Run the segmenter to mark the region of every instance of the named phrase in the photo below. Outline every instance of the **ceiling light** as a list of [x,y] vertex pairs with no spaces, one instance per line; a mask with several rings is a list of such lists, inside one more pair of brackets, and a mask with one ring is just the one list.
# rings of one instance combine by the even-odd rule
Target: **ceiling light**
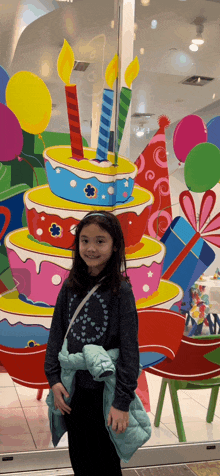
[[145,51],[144,48],[140,48],[140,54],[143,55]]
[[144,136],[144,130],[142,130],[138,129],[136,132],[136,136],[139,138]]
[[50,65],[49,61],[44,60],[46,61],[42,62],[41,69],[41,75],[46,78],[47,77],[51,76],[50,75]]
[[152,29],[156,29],[157,27],[157,20],[152,20],[151,23],[151,27]]
[[141,0],[141,4],[144,6],[146,6],[150,4],[150,0]]
[[202,38],[202,34],[204,30],[204,22],[207,20],[203,17],[197,17],[194,21],[193,23],[196,25],[196,36],[193,40],[192,38],[192,43],[197,45],[199,46],[203,44],[204,43],[204,39]]
[[142,122],[137,128],[135,133],[138,138],[143,137],[145,133],[145,128]]
[[114,29],[114,23],[115,23],[113,19],[111,22],[111,28]]
[[189,49],[194,52],[197,51],[198,51],[198,45],[197,45],[193,43],[189,46]]
[[215,99],[216,95],[215,92],[212,97],[212,99]]
[[196,45],[200,45],[204,44],[204,41],[202,37],[200,36],[198,36],[194,39],[192,39],[192,43]]

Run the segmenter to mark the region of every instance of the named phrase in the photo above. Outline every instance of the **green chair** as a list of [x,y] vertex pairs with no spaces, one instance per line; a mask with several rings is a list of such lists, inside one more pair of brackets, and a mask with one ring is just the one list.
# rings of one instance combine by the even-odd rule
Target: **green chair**
[[[198,381],[190,381],[176,380],[165,378],[162,379],[162,381],[157,407],[154,422],[154,426],[158,427],[160,423],[161,416],[164,400],[167,385],[168,383],[171,399],[174,415],[178,436],[179,442],[186,442],[186,438],[184,429],[180,407],[177,392],[179,390],[211,389],[210,399],[206,419],[209,424],[213,421],[218,395],[220,383],[220,377],[214,377],[214,378]],[[205,336],[200,336],[196,338],[200,338]],[[211,338],[211,336],[207,336],[206,338]]]

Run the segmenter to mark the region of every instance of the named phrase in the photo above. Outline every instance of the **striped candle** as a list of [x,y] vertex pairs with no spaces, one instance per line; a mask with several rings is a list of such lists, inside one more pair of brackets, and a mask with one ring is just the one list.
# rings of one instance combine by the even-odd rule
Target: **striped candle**
[[58,58],[57,63],[57,68],[58,74],[65,85],[67,108],[69,122],[70,136],[71,141],[72,157],[77,160],[83,159],[83,149],[78,105],[76,84],[70,84],[71,73],[74,67],[75,58],[73,51],[68,42],[64,39],[64,43]]
[[110,133],[111,121],[112,116],[113,102],[114,91],[110,89],[104,89],[103,93],[102,106],[100,122],[99,134],[98,139],[98,145],[96,155],[96,159],[100,161],[108,160],[107,159]]
[[117,135],[115,155],[115,166],[118,162],[118,154],[123,134],[130,104],[132,95],[132,91],[130,88],[132,83],[137,76],[139,72],[139,63],[137,55],[134,60],[129,64],[125,72],[125,80],[127,87],[122,87],[121,89],[119,105],[119,111],[118,122]]
[[78,104],[77,93],[76,85],[66,85],[65,87],[67,107],[68,116],[70,133],[71,146],[72,152],[72,156],[76,159],[83,159],[83,148],[81,132],[80,123]]
[[118,124],[117,137],[117,145],[116,156],[118,156],[118,153],[120,146],[124,130],[127,116],[130,104],[132,95],[132,90],[128,88],[124,87],[122,87],[120,95],[119,110]]

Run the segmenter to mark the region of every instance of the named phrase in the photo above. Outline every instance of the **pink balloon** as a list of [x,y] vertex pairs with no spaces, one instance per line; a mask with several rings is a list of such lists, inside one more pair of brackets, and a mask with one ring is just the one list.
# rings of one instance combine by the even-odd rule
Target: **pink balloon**
[[17,118],[13,112],[4,104],[0,103],[0,161],[5,162],[10,161],[14,159],[21,153],[23,146],[23,136],[21,127]]
[[207,142],[207,138],[208,134],[206,125],[204,121],[200,117],[196,115],[188,115],[179,122],[174,132],[173,141],[173,145],[175,154],[178,160],[184,163],[190,151],[197,145],[201,143]]

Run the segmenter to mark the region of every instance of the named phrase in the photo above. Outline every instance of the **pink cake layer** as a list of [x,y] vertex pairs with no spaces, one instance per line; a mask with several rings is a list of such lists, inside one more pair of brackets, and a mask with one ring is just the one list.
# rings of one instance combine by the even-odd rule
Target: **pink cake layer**
[[[56,248],[48,247],[33,241],[29,238],[27,229],[21,229],[9,234],[6,239],[6,245],[11,271],[19,293],[24,295],[33,302],[40,302],[54,306],[59,292],[65,279],[68,275],[72,265],[72,253],[67,250],[61,250]],[[134,253],[126,255],[127,271],[130,278],[136,300],[144,299],[151,295],[157,290],[162,272],[163,260],[165,252],[165,248],[163,244],[149,237],[144,236]]]

